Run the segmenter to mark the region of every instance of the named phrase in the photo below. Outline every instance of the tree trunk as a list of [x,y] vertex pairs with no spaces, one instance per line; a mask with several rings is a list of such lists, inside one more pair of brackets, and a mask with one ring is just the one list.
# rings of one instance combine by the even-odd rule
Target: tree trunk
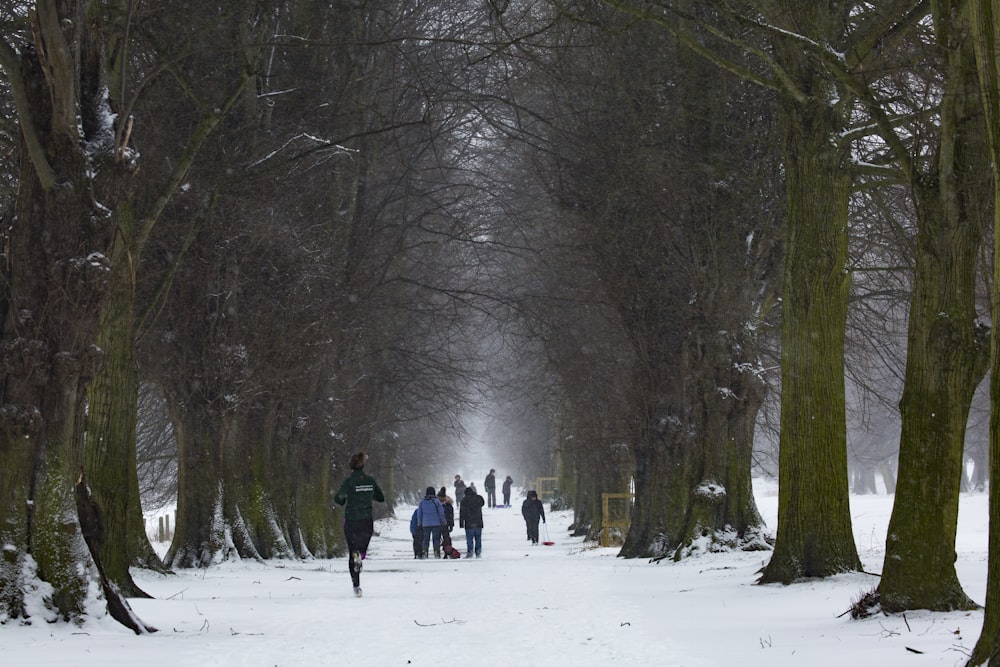
[[0,278],[1,369],[0,385],[0,532],[5,567],[0,568],[0,616],[25,619],[25,589],[37,587],[36,576],[53,586],[45,602],[54,617],[70,620],[83,613],[91,565],[79,528],[73,488],[84,456],[75,430],[81,421],[85,388],[101,364],[101,355],[93,344],[98,321],[105,306],[109,264],[107,255],[114,229],[114,209],[130,195],[135,168],[115,141],[107,95],[99,20],[88,21],[83,3],[38,1],[30,15],[34,44],[0,44],[0,60],[17,106],[21,140],[21,157],[14,222],[4,233],[5,260]]
[[790,583],[802,577],[821,577],[861,569],[851,526],[847,464],[844,371],[844,347],[849,284],[847,264],[847,221],[851,179],[841,163],[843,156],[832,142],[841,130],[834,112],[824,100],[812,98],[802,103],[783,98],[784,151],[788,210],[782,310],[781,428],[779,446],[779,515],[774,553],[761,578],[762,583],[775,582]]
[[234,550],[231,537],[231,526],[226,525],[222,517],[223,498],[226,491],[220,439],[223,432],[223,421],[218,415],[202,414],[193,409],[188,409],[168,395],[167,401],[178,449],[178,496],[174,537],[163,563],[168,567],[204,567],[230,556]]
[[[1000,257],[1000,157],[1000,0],[970,0],[971,24],[977,60],[978,75],[986,122],[988,143],[992,160],[994,204],[993,257]],[[982,631],[967,664],[970,667],[983,664],[1000,665],[1000,484],[991,483],[989,491],[989,523],[988,568],[985,610]],[[990,481],[1000,480],[1000,336],[992,335],[990,345]],[[992,277],[991,312],[995,323],[1000,312],[1000,263],[994,260]]]
[[963,465],[966,428],[973,395],[987,368],[986,338],[976,321],[976,276],[987,207],[978,195],[980,175],[988,163],[971,44],[967,37],[966,16],[963,12],[943,21],[956,21],[946,33],[955,42],[946,46],[946,87],[941,108],[941,132],[936,173],[915,185],[918,227],[907,345],[907,362],[900,408],[901,418],[899,469],[894,505],[888,528],[885,558],[879,590],[881,608],[890,612],[918,609],[945,611],[977,607],[963,591],[954,566],[959,496],[964,476]]
[[[148,597],[134,582],[129,571],[130,566],[140,564],[165,571],[146,537],[139,495],[135,442],[138,393],[138,374],[135,357],[133,301],[134,291],[132,259],[124,249],[128,241],[119,235],[112,253],[109,306],[101,321],[96,344],[105,352],[105,363],[88,388],[88,417],[86,431],[86,466],[93,500],[103,508],[107,547],[103,563],[106,577],[128,597]],[[129,233],[134,223],[131,206],[123,205],[117,213],[121,233]]]

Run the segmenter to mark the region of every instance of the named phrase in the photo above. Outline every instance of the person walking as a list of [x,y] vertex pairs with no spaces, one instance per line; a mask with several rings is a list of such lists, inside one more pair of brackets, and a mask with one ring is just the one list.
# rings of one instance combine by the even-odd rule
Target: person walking
[[465,495],[461,502],[460,511],[459,526],[465,529],[467,548],[466,558],[471,558],[474,554],[476,558],[480,558],[482,549],[482,531],[484,527],[482,510],[485,503],[482,497],[477,494],[474,488],[470,487],[465,490]]
[[512,483],[513,483],[512,477],[508,475],[503,483],[502,487],[503,499],[503,506],[507,508],[511,508],[511,499],[510,501]]
[[545,514],[543,504],[539,499],[535,490],[530,490],[526,499],[522,505],[522,515],[525,521],[527,530],[527,538],[533,545],[537,545],[539,541],[539,520],[545,524]]
[[487,497],[487,506],[490,508],[496,508],[496,490],[495,469],[491,469],[484,482],[484,487]]
[[441,527],[446,525],[445,509],[437,497],[434,487],[427,487],[425,496],[420,502],[417,509],[418,515],[418,524],[423,531],[422,558],[427,559],[433,542],[433,551],[437,559],[441,557],[440,541],[441,537]]
[[349,559],[349,570],[356,598],[361,597],[360,576],[362,566],[374,529],[372,501],[384,502],[385,498],[375,479],[364,472],[364,465],[368,455],[360,452],[351,457],[350,462],[351,474],[341,485],[334,497],[334,503],[344,507],[344,533]]
[[462,480],[460,475],[456,474],[455,477],[454,487],[455,491],[455,498],[456,502],[460,503],[464,498],[464,494],[466,487],[466,483]]

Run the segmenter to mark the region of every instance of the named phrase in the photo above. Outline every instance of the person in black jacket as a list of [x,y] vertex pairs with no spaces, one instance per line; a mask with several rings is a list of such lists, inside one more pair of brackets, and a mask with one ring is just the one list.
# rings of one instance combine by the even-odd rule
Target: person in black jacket
[[496,508],[496,492],[495,469],[491,469],[484,481],[484,488],[487,495],[487,506],[490,508]]
[[511,489],[513,481],[512,477],[508,475],[505,480],[502,486],[503,500],[503,506],[509,508],[511,507],[511,503],[510,499],[511,493]]
[[527,533],[527,538],[533,545],[537,545],[539,541],[539,520],[545,524],[545,516],[544,507],[542,503],[538,498],[535,490],[529,490],[527,499],[522,503],[522,515],[526,523]]
[[482,543],[483,517],[482,509],[485,503],[483,498],[477,494],[473,487],[468,487],[465,491],[465,497],[461,500],[459,526],[465,529],[467,548],[466,558],[471,558],[474,553],[476,558],[481,558]]

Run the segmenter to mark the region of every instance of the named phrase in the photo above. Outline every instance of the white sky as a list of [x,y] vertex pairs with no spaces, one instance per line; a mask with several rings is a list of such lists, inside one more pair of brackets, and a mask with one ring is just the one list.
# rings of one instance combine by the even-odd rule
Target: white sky
[[[79,628],[64,624],[0,627],[0,661],[4,665],[133,667],[350,665],[397,666],[486,665],[496,667],[642,665],[695,667],[709,665],[823,666],[828,665],[963,665],[981,630],[982,613],[912,613],[854,621],[839,616],[861,594],[877,583],[873,575],[853,574],[788,586],[754,586],[755,576],[768,554],[715,554],[677,564],[618,559],[615,549],[602,549],[567,536],[570,512],[550,513],[548,530],[554,546],[528,545],[516,495],[514,509],[486,509],[482,560],[414,561],[407,529],[412,508],[398,507],[399,520],[380,522],[362,575],[363,599],[354,599],[345,560],[297,562],[236,562],[170,576],[136,573],[140,585],[157,599],[130,601],[138,616],[161,631],[139,638],[106,616]],[[987,495],[970,494],[962,496],[956,566],[966,592],[980,604],[984,601],[987,564]],[[892,496],[852,497],[855,537],[866,571],[880,572]],[[777,519],[775,486],[756,482],[760,509],[772,531]],[[455,544],[464,545],[463,531],[458,530]]]

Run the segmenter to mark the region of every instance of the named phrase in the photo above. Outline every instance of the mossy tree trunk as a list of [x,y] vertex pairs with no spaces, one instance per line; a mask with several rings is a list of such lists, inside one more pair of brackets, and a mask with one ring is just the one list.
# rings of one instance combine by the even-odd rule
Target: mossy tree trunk
[[5,545],[0,563],[0,617],[26,618],[25,590],[37,586],[36,576],[53,586],[45,602],[53,618],[71,619],[83,614],[91,560],[80,534],[73,489],[84,461],[76,426],[82,422],[84,391],[103,360],[94,344],[98,322],[106,303],[109,254],[117,206],[128,199],[134,185],[134,161],[119,141],[107,92],[101,16],[89,15],[90,3],[39,0],[29,12],[31,41],[18,44],[0,43],[0,62],[17,108],[21,149],[15,217],[4,233],[5,260],[0,278],[0,353],[3,357],[0,401],[0,544]]
[[[128,568],[136,564],[163,569],[146,536],[140,503],[135,443],[138,390],[138,371],[135,360],[133,313],[133,263],[124,248],[129,241],[119,236],[112,251],[109,305],[101,321],[96,342],[105,353],[105,363],[88,389],[88,409],[85,455],[92,498],[103,509],[107,543],[104,555],[105,574],[129,597],[147,596],[134,582]],[[130,230],[133,222],[131,206],[124,205],[118,211],[119,231]]]
[[834,141],[843,129],[837,110],[827,104],[837,93],[806,63],[802,63],[800,87],[813,93],[805,100],[781,98],[788,211],[782,296],[781,409],[779,452],[779,515],[774,552],[760,581],[790,583],[803,577],[821,577],[861,569],[851,526],[846,440],[846,418],[844,372],[844,345],[850,277],[847,266],[847,227],[851,177],[843,162],[846,156]]
[[179,402],[168,394],[167,400],[178,448],[178,496],[174,537],[164,560],[165,566],[183,568],[204,567],[237,555],[233,534],[235,530],[224,514],[227,507],[231,507],[224,459],[226,431],[229,424],[223,416],[211,410],[199,410],[189,407],[194,396],[188,396],[188,401]]
[[99,344],[108,358],[88,390],[89,417],[86,424],[88,475],[93,496],[97,504],[110,503],[105,519],[108,535],[105,570],[108,577],[128,595],[144,595],[134,583],[129,573],[130,565],[162,570],[163,565],[153,550],[145,533],[136,465],[136,426],[139,382],[136,350],[137,316],[135,310],[137,274],[143,252],[153,228],[170,199],[180,188],[199,153],[228,112],[243,95],[250,78],[245,71],[235,76],[225,99],[205,113],[191,131],[181,155],[150,206],[140,213],[131,201],[122,205],[117,212],[116,237],[111,251],[113,269],[110,275],[108,309],[100,321]]
[[[1000,257],[1000,156],[1000,0],[970,0],[971,23],[977,61],[977,67],[992,165],[994,202],[993,257]],[[1000,665],[1000,484],[991,483],[989,490],[989,524],[988,569],[985,610],[982,630],[967,664],[970,667],[983,664]],[[992,482],[1000,479],[1000,337],[993,335],[990,342],[990,478]],[[1000,311],[1000,262],[994,261],[992,278],[991,311],[994,323]]]
[[936,15],[936,26],[945,64],[945,90],[942,98],[939,142],[934,173],[916,177],[914,187],[918,224],[907,346],[907,361],[900,410],[902,418],[898,478],[879,590],[881,607],[884,611],[972,609],[976,606],[964,592],[954,569],[959,497],[962,484],[965,434],[973,395],[988,366],[986,329],[976,322],[976,282],[979,254],[986,227],[987,204],[980,195],[987,156],[973,51],[965,3],[959,3],[954,14]]

